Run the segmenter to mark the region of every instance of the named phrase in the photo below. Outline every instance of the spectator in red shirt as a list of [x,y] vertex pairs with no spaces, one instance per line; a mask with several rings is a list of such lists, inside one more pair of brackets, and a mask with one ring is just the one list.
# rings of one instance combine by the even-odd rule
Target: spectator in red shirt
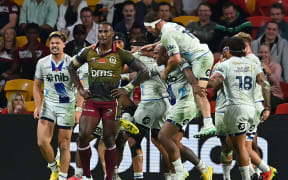
[[10,28],[14,28],[17,24],[19,13],[19,8],[16,3],[13,2],[9,0],[0,0],[0,34],[3,34],[6,29],[12,27]]
[[24,46],[20,48],[17,54],[17,58],[19,59],[22,72],[20,74],[21,78],[29,79],[34,80],[34,76],[36,65],[39,59],[48,55],[50,51],[48,47],[41,43],[37,40],[39,37],[39,32],[40,28],[38,24],[32,23],[31,24],[27,24],[25,31],[26,36],[28,40],[28,43]]

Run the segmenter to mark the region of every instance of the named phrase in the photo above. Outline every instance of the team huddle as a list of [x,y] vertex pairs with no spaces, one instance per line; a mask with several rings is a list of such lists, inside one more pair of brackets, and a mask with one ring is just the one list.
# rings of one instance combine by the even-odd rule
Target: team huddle
[[[144,179],[142,167],[143,161],[141,142],[147,132],[151,131],[151,140],[161,153],[163,162],[165,180],[183,180],[189,177],[189,172],[184,168],[181,159],[189,160],[199,171],[203,180],[212,180],[213,169],[198,158],[192,150],[181,143],[185,130],[190,121],[199,116],[203,116],[203,126],[194,138],[216,135],[221,139],[221,152],[219,156],[223,169],[223,180],[231,180],[230,174],[233,151],[236,155],[242,180],[258,179],[271,180],[275,174],[277,170],[261,159],[253,145],[257,136],[257,127],[260,121],[265,121],[270,116],[270,86],[265,77],[259,59],[252,54],[248,34],[241,33],[222,42],[222,57],[209,75],[215,58],[206,44],[201,44],[197,38],[186,30],[183,26],[160,19],[157,13],[148,13],[145,17],[145,28],[154,35],[160,37],[160,41],[150,44],[143,42],[138,43],[138,49],[134,52],[129,52],[118,47],[112,40],[114,33],[112,25],[106,22],[100,23],[97,43],[83,49],[72,58],[64,53],[65,41],[65,36],[59,32],[52,32],[49,37],[51,54],[41,59],[37,64],[33,89],[34,93],[35,106],[34,117],[39,119],[37,133],[40,150],[48,165],[51,170],[50,180],[67,180],[70,161],[70,142],[73,129],[79,122],[79,135],[77,143],[76,166],[74,179],[93,180],[90,170],[91,149],[89,142],[95,138],[101,138],[102,146],[98,150],[106,180],[115,180],[120,179],[117,170],[121,162],[124,146],[127,140],[131,151],[134,179]],[[214,126],[209,102],[206,93],[206,88],[212,88],[217,94],[217,100]],[[60,155],[60,162],[55,161],[55,155],[51,144],[55,123],[58,129],[58,143]],[[130,98],[130,94],[136,86],[140,86],[141,92],[141,101],[137,106]],[[130,80],[128,84],[121,86],[123,79]],[[41,95],[41,87],[44,83],[43,101]],[[129,74],[122,71],[129,68]]]

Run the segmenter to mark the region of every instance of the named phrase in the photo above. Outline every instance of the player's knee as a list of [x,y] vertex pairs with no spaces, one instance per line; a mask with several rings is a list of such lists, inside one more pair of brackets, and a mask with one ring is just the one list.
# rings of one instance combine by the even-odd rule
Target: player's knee
[[84,144],[89,143],[90,137],[91,136],[87,133],[82,131],[80,131],[78,135],[78,142],[81,144],[86,143]]
[[103,138],[104,143],[107,148],[112,148],[115,144],[115,138],[114,137],[109,135],[108,137],[108,135],[104,135]]
[[49,141],[42,138],[38,138],[37,143],[40,148],[44,147],[49,144],[51,143]]

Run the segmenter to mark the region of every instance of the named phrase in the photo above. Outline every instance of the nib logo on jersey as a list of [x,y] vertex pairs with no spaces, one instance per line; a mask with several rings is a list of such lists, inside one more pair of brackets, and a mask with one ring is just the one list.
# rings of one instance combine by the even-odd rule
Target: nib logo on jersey
[[50,82],[64,82],[69,80],[69,77],[65,75],[66,74],[60,72],[59,74],[55,74],[53,75],[52,73],[48,73],[46,77],[47,81]]

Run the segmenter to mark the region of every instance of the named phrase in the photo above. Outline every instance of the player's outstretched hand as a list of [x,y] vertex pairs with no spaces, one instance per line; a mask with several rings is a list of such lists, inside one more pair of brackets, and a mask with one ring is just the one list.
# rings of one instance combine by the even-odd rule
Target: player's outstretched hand
[[270,114],[270,110],[264,109],[261,114],[261,120],[260,118],[261,122],[262,123],[266,120],[267,120]]
[[141,46],[141,51],[153,51],[155,46],[154,44],[150,44],[146,45],[145,44],[142,48]]
[[128,91],[123,88],[116,88],[118,89],[113,89],[111,92],[112,96],[116,98],[122,95],[128,95]]
[[83,98],[85,99],[89,98],[89,97],[90,93],[89,95],[89,90],[85,89],[79,89],[78,91]]

